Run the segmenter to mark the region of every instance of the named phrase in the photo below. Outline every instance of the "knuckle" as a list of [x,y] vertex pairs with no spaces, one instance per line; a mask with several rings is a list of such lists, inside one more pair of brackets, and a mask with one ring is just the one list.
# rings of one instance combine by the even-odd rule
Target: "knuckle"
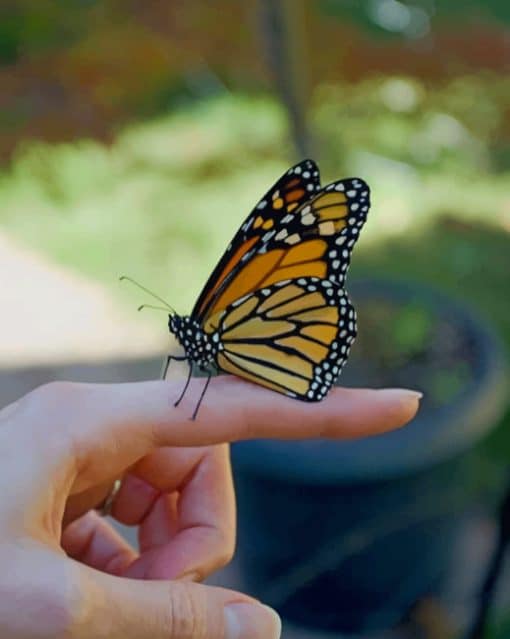
[[206,639],[208,636],[206,612],[207,607],[203,598],[198,596],[200,592],[197,588],[185,583],[174,582],[169,588],[169,605],[166,609],[166,618],[163,625],[168,632],[168,636],[180,639]]

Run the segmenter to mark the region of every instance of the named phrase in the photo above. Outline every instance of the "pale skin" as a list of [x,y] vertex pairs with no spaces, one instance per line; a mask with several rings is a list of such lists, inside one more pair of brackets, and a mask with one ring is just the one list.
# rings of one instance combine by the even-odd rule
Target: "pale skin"
[[[109,385],[54,383],[39,388],[0,411],[0,482],[3,488],[0,509],[0,637],[6,639],[276,639],[280,633],[279,620],[273,612],[245,594],[198,583],[232,559],[235,542],[235,502],[229,460],[228,442],[254,438],[300,439],[322,437],[336,439],[360,437],[399,428],[413,418],[418,408],[420,394],[406,390],[333,389],[323,402],[306,404],[229,376],[213,379],[196,421],[189,420],[204,381],[194,380],[183,402],[175,409],[172,403],[181,391],[182,380]],[[118,476],[124,480],[113,504],[113,516],[122,523],[138,526],[140,551],[133,549],[93,508],[102,502]]]

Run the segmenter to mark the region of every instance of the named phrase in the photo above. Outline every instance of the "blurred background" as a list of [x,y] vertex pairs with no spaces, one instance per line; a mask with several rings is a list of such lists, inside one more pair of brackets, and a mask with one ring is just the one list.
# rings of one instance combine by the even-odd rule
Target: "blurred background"
[[[237,228],[261,195],[295,161],[309,155],[318,161],[324,181],[358,175],[372,186],[372,211],[355,252],[350,275],[360,318],[360,338],[345,376],[346,384],[411,386],[425,391],[422,421],[412,441],[397,441],[378,477],[360,468],[335,483],[388,481],[387,468],[396,468],[404,450],[430,446],[425,433],[436,432],[431,457],[398,472],[423,473],[441,463],[441,477],[435,487],[449,485],[452,458],[476,449],[476,460],[458,485],[463,509],[479,513],[469,525],[458,526],[466,549],[458,564],[477,566],[467,577],[448,567],[449,581],[472,580],[468,610],[475,612],[486,566],[492,558],[504,574],[497,580],[500,604],[493,604],[484,637],[510,638],[510,578],[502,560],[507,537],[497,520],[510,457],[510,419],[504,370],[510,341],[510,30],[510,4],[505,0],[261,0],[233,1],[2,0],[0,16],[0,403],[6,403],[35,385],[59,377],[104,380],[157,377],[162,357],[170,347],[165,315],[136,313],[137,306],[148,299],[138,290],[119,283],[118,276],[128,274],[169,301],[181,313],[189,312],[206,278]],[[358,625],[335,619],[316,631],[344,637],[412,624],[414,637],[455,637],[469,625],[469,615],[456,613],[433,584],[418,591],[406,617]],[[313,622],[294,615],[291,604],[286,609],[296,636],[312,637]],[[247,471],[246,454],[240,451],[239,474]],[[405,498],[415,503],[424,489],[418,488]],[[366,449],[359,449],[360,464],[366,463]]]

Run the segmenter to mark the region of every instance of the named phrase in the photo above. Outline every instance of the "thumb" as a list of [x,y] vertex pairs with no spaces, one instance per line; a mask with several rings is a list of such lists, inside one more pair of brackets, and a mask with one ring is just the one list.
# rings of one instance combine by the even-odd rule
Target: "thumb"
[[281,632],[281,623],[277,614],[270,608],[245,595],[236,592],[186,581],[146,581],[125,579],[97,572],[83,567],[86,608],[85,617],[81,613],[78,626],[69,635],[75,639],[88,639],[92,637],[107,637],[111,639],[279,639]]

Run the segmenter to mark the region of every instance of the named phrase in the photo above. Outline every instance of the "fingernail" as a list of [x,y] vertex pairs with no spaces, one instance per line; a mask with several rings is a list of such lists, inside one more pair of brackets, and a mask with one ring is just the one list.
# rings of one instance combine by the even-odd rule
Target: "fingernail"
[[241,603],[236,603],[225,606],[224,611],[224,618],[225,626],[224,639],[279,639],[281,636],[281,620],[277,613],[271,608],[264,605]]
[[386,388],[379,391],[389,397],[404,399],[408,399],[419,400],[423,397],[423,393],[414,390],[401,388]]

